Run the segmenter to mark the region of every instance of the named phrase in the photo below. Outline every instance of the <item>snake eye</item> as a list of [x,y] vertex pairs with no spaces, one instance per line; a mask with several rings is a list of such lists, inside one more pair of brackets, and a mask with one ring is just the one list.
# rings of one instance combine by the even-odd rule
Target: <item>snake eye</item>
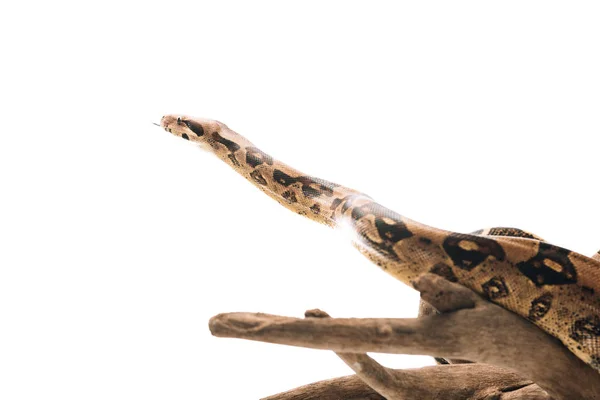
[[177,120],[177,124],[180,125],[181,125],[182,121],[181,117],[178,117]]

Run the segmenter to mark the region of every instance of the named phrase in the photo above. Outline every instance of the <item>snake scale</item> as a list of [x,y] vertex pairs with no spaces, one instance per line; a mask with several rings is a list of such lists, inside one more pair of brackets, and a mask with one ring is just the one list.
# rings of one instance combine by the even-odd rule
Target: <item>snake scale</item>
[[493,228],[468,234],[451,232],[431,227],[409,219],[383,206],[361,192],[321,179],[306,175],[264,153],[245,138],[218,121],[166,114],[161,120],[161,125],[166,131],[201,146],[213,153],[262,191],[285,207],[303,216],[332,227],[351,228],[353,245],[364,255],[388,273],[407,284],[422,273],[431,272],[469,288],[489,300],[525,318],[559,340],[578,357],[600,373],[600,252],[591,258],[546,242],[536,236],[515,228]]

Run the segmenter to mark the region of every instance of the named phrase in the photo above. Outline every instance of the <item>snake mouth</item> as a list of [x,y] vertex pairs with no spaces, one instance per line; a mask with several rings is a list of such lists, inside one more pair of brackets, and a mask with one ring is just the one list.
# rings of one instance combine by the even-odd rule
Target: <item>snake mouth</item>
[[[200,131],[202,128],[201,124],[199,127],[189,123],[189,122],[185,117],[172,115],[166,115],[161,118],[160,126],[166,131],[176,136],[182,137],[183,139],[190,140],[191,133],[195,133],[193,127],[196,131]],[[202,136],[197,134],[194,136]],[[201,132],[203,133],[203,129]]]

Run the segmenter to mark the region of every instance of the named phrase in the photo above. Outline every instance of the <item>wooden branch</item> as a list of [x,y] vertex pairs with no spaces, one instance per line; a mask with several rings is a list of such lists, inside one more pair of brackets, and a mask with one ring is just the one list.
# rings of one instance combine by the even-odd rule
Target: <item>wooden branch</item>
[[[468,289],[445,280],[436,275],[426,274],[415,281],[415,287],[422,292],[423,299],[439,310],[445,309],[446,313],[418,319],[291,318],[264,314],[240,313],[220,314],[212,318],[209,324],[212,334],[221,337],[232,337],[320,349],[326,349],[341,353],[359,353],[374,352],[412,354],[427,354],[438,357],[466,359],[515,370],[544,389],[555,399],[600,399],[600,375],[567,350],[561,343],[524,319],[482,299]],[[420,382],[425,385],[436,385],[436,382]],[[459,385],[463,383],[449,381],[445,383]]]
[[[428,303],[421,298],[419,305],[418,317],[421,318],[425,316],[437,315],[441,313]],[[436,362],[443,365],[448,364],[457,364],[472,363],[468,360],[454,359],[449,359],[439,358],[435,357]]]
[[[422,398],[423,389],[415,387],[408,389],[405,382],[401,383],[397,380],[392,370],[384,367],[365,353],[338,353],[337,354],[356,374],[360,379],[379,394],[383,396],[388,400],[401,400],[408,392],[415,397]],[[305,318],[330,318],[329,314],[320,310],[310,310],[305,313]]]
[[396,381],[404,383],[394,397],[384,397],[360,379],[358,375],[342,377],[314,383],[262,399],[265,400],[391,400],[395,399],[448,400],[551,400],[550,396],[538,386],[532,382],[521,377],[512,371],[485,364],[463,364],[426,367],[418,369],[399,370],[387,369]]
[[[358,378],[377,394],[382,396],[387,400],[403,400],[408,398],[429,399],[492,399],[496,400],[514,398],[523,399],[525,395],[532,399],[550,399],[547,393],[532,382],[524,379],[511,371],[484,364],[472,365],[468,367],[458,367],[425,368],[413,370],[395,370],[384,367],[365,353],[336,353],[355,373]],[[452,297],[448,299],[446,306],[453,305],[457,308],[463,307],[468,308],[474,307],[474,302],[468,300],[469,296],[462,299]],[[331,318],[328,314],[320,310],[310,310],[305,313],[305,318]]]
[[312,383],[308,385],[302,386],[289,391],[264,398],[261,400],[387,400],[366,384],[357,376],[353,375]]

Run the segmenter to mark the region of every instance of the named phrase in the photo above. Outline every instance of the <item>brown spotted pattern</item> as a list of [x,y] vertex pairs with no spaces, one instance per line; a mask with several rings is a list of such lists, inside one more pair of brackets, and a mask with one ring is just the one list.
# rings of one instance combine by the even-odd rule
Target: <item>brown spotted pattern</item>
[[552,306],[552,302],[553,296],[551,293],[545,293],[532,301],[528,316],[529,320],[535,321],[539,320],[545,316],[548,312]]
[[275,169],[273,173],[273,179],[278,183],[286,187],[287,187],[295,183],[300,183],[302,192],[305,197],[310,198],[319,197],[323,195],[331,197],[334,189],[337,185],[320,179],[307,176],[299,176],[293,177],[287,174],[283,171],[279,169]]
[[[192,119],[192,120],[183,119],[183,122],[180,118],[177,123],[179,124],[184,123],[189,129],[199,137],[203,136],[204,134],[204,129],[201,123],[199,123]],[[189,138],[185,139],[189,141]]]
[[520,229],[516,228],[494,227],[495,228],[490,228],[487,234],[493,236],[501,236],[520,237],[532,239],[538,239],[535,235]]
[[491,256],[498,260],[503,260],[505,256],[503,248],[494,240],[486,238],[481,238],[466,234],[449,234],[444,241],[443,248],[452,260],[455,266],[464,270],[471,271],[484,261]]
[[252,168],[255,168],[260,165],[264,163],[268,165],[273,165],[273,158],[255,147],[251,146],[247,146],[245,150],[246,150],[246,164]]
[[571,337],[576,341],[581,343],[586,340],[594,340],[600,337],[600,317],[597,315],[593,315],[578,319],[573,323],[571,330]]
[[229,151],[228,157],[234,165],[239,167],[241,165],[234,154],[240,149],[240,145],[230,140],[223,137],[217,132],[212,132],[212,139],[216,142],[221,144],[225,146]]
[[454,273],[452,267],[442,262],[435,264],[428,272],[433,273],[442,277],[451,282],[458,282],[458,279]]
[[534,283],[538,286],[551,285],[562,285],[575,283],[577,280],[577,273],[575,267],[569,258],[570,251],[541,242],[539,245],[539,251],[534,257],[526,261],[517,264],[517,268]]
[[[202,146],[209,144],[209,149],[266,194],[296,213],[333,227],[352,230],[355,245],[360,252],[386,271],[406,283],[424,272],[432,272],[465,286],[503,307],[529,320],[548,333],[561,340],[564,345],[593,368],[600,369],[600,255],[593,259],[544,242],[538,237],[515,228],[493,228],[469,234],[454,233],[427,226],[411,220],[381,205],[363,193],[304,174],[262,152],[246,139],[219,122],[182,116],[166,115],[161,121],[161,125],[168,132]],[[412,194],[414,189],[403,187],[399,178],[398,188],[404,196]]]
[[509,290],[504,279],[501,277],[493,277],[482,285],[483,292],[489,300],[494,300],[502,298],[509,296]]
[[257,183],[260,185],[267,185],[267,181],[264,178],[259,171],[254,171],[250,173],[251,178]]
[[295,193],[291,191],[287,190],[282,193],[282,197],[286,200],[291,203],[297,203],[297,199]]
[[[350,217],[350,221],[364,242],[391,259],[397,261],[399,260],[397,253],[393,249],[396,244],[402,240],[412,237],[413,235],[402,220],[400,215],[374,202],[369,202],[365,204],[352,207],[345,203],[341,206],[341,212],[344,213],[351,208]],[[376,230],[371,230],[373,226]],[[353,200],[349,199],[350,203]]]

